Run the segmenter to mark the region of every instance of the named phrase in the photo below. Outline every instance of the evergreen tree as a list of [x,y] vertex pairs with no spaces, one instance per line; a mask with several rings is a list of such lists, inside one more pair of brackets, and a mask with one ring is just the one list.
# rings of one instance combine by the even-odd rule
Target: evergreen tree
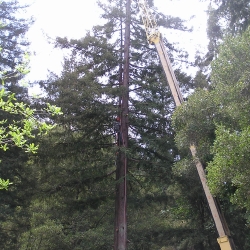
[[[22,248],[34,249],[38,246],[42,249],[46,249],[49,243],[55,249],[67,248],[82,249],[111,249],[113,244],[115,169],[115,163],[117,148],[114,140],[113,121],[119,113],[119,97],[123,92],[123,88],[119,86],[120,68],[122,61],[121,55],[122,49],[121,42],[123,38],[124,5],[123,1],[102,1],[99,5],[105,11],[102,17],[108,21],[102,25],[96,26],[86,36],[79,40],[68,40],[64,38],[57,38],[57,46],[71,50],[71,56],[65,60],[62,76],[53,76],[47,82],[41,83],[47,94],[47,100],[61,107],[64,114],[55,121],[62,125],[44,139],[39,155],[35,161],[34,169],[38,176],[38,192],[33,198],[33,202],[30,209],[31,219],[30,230],[21,235],[20,242]],[[128,157],[129,172],[127,177],[129,181],[129,236],[129,249],[158,249],[165,246],[177,246],[179,242],[174,242],[174,234],[189,230],[182,227],[176,229],[178,222],[174,227],[161,211],[166,209],[168,198],[175,204],[171,194],[166,193],[166,188],[171,182],[171,166],[176,161],[177,151],[174,145],[174,133],[172,129],[170,116],[174,108],[173,100],[170,93],[155,50],[147,42],[145,33],[138,15],[137,6],[133,2],[132,11],[131,37],[130,110],[129,114],[130,126],[130,135],[129,147],[126,153]],[[171,17],[167,17],[168,22],[158,22],[171,27],[185,29],[184,23]],[[178,70],[177,74],[183,86],[192,79]],[[148,222],[148,213],[152,214],[152,219]],[[51,226],[54,230],[46,230]]]
[[216,24],[220,26],[221,27],[225,26],[224,27],[230,34],[234,35],[239,34],[245,31],[249,25],[250,23],[250,14],[249,16],[250,1],[248,0],[244,0],[238,1],[230,0],[226,1],[220,0],[215,0],[211,2],[215,3],[214,4],[214,8],[213,12],[218,18],[220,22]]
[[[37,193],[33,198],[33,203],[30,210],[32,215],[30,229],[22,235],[20,244],[23,249],[33,249],[39,246],[40,249],[47,249],[49,245],[53,249],[112,249],[114,203],[113,205],[114,191],[115,155],[112,125],[112,112],[113,106],[104,100],[102,95],[107,95],[109,89],[98,80],[98,74],[102,77],[102,70],[91,72],[94,64],[97,68],[99,64],[92,61],[92,54],[85,59],[85,64],[75,62],[76,54],[65,61],[64,70],[61,77],[56,76],[43,84],[48,94],[48,100],[60,104],[64,115],[55,120],[61,125],[43,140],[38,157],[34,161],[34,169],[39,177],[38,182]],[[94,39],[99,45],[93,48],[98,50],[102,48],[102,53],[108,52],[109,46],[104,44],[100,44],[98,40]],[[89,48],[90,37],[88,36],[81,43]],[[99,67],[109,67],[111,61],[107,59],[106,63]]]
[[210,65],[213,60],[218,56],[220,43],[223,43],[224,38],[229,34],[235,36],[242,33],[248,28],[249,24],[249,17],[250,0],[243,0],[239,1],[231,0],[223,1],[225,0],[214,0],[209,2],[208,11],[207,32],[207,36],[209,41],[207,51],[204,56],[198,56],[198,54],[195,62],[199,69],[194,80],[194,84],[196,88],[206,88],[208,89],[211,83],[210,74],[211,70]]
[[46,116],[42,117],[29,105],[29,101],[27,97],[27,89],[19,86],[18,82],[24,75],[25,54],[28,44],[25,38],[25,34],[32,22],[31,20],[27,20],[18,17],[25,11],[25,6],[20,5],[17,1],[2,1],[0,4],[0,16],[1,20],[0,37],[0,45],[1,49],[0,56],[0,64],[1,80],[5,82],[1,88],[1,108],[0,112],[1,118],[1,149],[9,149],[6,151],[0,150],[1,167],[0,168],[0,177],[4,179],[9,179],[12,183],[7,191],[1,189],[0,202],[1,217],[0,236],[0,243],[1,249],[19,249],[18,238],[22,232],[26,231],[29,226],[28,219],[28,210],[30,199],[34,191],[36,176],[32,175],[31,167],[27,163],[30,157],[21,149],[24,148],[28,151],[37,149],[34,145],[39,142],[33,138],[38,134],[37,129],[44,132],[45,125],[42,121],[46,120]]
[[21,6],[17,0],[11,0],[9,1],[1,1],[0,6],[0,18],[1,22],[0,35],[0,45],[1,49],[0,58],[0,70],[2,71],[6,70],[12,72],[15,67],[21,64],[23,60],[23,54],[27,47],[28,43],[25,38],[25,34],[28,30],[32,20],[27,20],[23,18],[19,18],[17,17],[22,11],[23,13],[26,6]]

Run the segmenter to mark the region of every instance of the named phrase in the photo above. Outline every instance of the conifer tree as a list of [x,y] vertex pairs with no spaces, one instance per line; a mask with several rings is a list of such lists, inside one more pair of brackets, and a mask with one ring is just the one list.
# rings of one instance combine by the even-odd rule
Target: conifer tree
[[229,0],[225,1],[221,0],[215,0],[211,1],[206,1],[209,3],[207,13],[208,13],[207,30],[208,44],[207,51],[203,57],[197,56],[196,59],[196,64],[199,69],[194,80],[194,84],[196,88],[208,88],[211,83],[210,74],[211,70],[210,65],[213,60],[218,56],[219,51],[219,47],[223,42],[225,36],[230,35],[236,36],[243,33],[247,29],[249,25],[250,18],[249,14],[250,2],[249,0],[243,0],[239,1]]
[[[109,1],[101,1],[99,5],[103,10],[102,18],[107,22],[94,28],[80,40],[57,39],[57,47],[70,50],[70,56],[66,58],[61,76],[54,75],[41,85],[47,93],[46,100],[61,107],[64,115],[54,120],[61,125],[44,139],[38,156],[33,160],[34,174],[38,176],[37,192],[34,196],[30,208],[30,228],[20,238],[21,249],[47,248],[49,244],[55,249],[111,249],[113,245],[115,174],[117,149],[114,138],[113,121],[119,113],[119,99],[125,90],[119,85],[119,67],[123,61],[120,55],[122,48],[121,44],[124,15],[124,1]],[[174,217],[168,213],[169,208],[177,205],[174,199],[176,195],[169,188],[172,181],[172,165],[178,158],[178,152],[174,144],[174,132],[171,125],[171,115],[175,107],[156,52],[152,46],[147,43],[146,36],[137,9],[136,2],[132,2],[132,10],[129,89],[130,93],[129,131],[129,144],[126,153],[128,160],[128,214],[129,218],[128,231],[128,249],[157,249],[168,246],[175,247],[181,244],[175,240],[175,236],[190,231],[189,225],[180,226],[181,220],[173,222]],[[171,17],[160,17],[159,23],[166,27],[173,27],[185,30],[184,23]],[[176,73],[182,87],[192,79],[177,69]],[[171,45],[165,40],[172,61]]]
[[24,51],[27,49],[28,42],[25,38],[25,33],[27,32],[32,21],[22,18],[17,18],[18,14],[24,13],[24,9],[28,6],[23,6],[16,0],[12,0],[8,1],[1,1],[0,6],[0,17],[1,21],[0,36],[0,45],[1,49],[0,60],[0,71],[8,70],[13,71],[14,68],[22,63]]
[[[36,177],[32,175],[31,170],[28,165],[29,155],[26,151],[36,151],[38,141],[33,138],[41,132],[41,134],[53,126],[47,126],[44,120],[47,116],[41,117],[41,113],[31,107],[27,95],[27,89],[19,85],[18,82],[24,75],[27,70],[26,63],[24,60],[28,44],[25,38],[25,34],[32,22],[23,18],[18,18],[25,10],[25,6],[19,4],[19,1],[1,1],[0,6],[0,16],[1,20],[0,27],[0,68],[2,85],[1,86],[1,107],[0,111],[1,119],[1,129],[0,173],[0,177],[5,180],[9,179],[12,184],[8,188],[8,190],[1,190],[0,201],[1,218],[0,233],[0,243],[1,249],[19,249],[18,238],[22,232],[26,231],[29,225],[28,220],[28,212],[29,202],[34,190]],[[6,181],[0,181],[6,189]]]

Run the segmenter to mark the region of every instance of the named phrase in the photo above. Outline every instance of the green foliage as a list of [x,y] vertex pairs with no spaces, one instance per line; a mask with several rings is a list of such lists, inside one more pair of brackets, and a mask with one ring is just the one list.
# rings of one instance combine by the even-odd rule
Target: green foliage
[[241,36],[234,38],[229,37],[222,46],[220,55],[213,65],[214,72],[212,78],[219,90],[221,96],[225,95],[225,100],[222,109],[230,122],[224,123],[217,126],[216,137],[212,150],[214,157],[213,161],[209,163],[208,172],[209,182],[211,187],[215,194],[224,193],[227,189],[234,190],[231,194],[231,201],[240,206],[250,209],[248,195],[249,186],[247,181],[245,180],[249,170],[247,166],[249,161],[248,156],[248,151],[249,123],[250,119],[249,112],[249,68],[250,60],[249,53],[250,31],[249,29]]
[[[226,28],[228,29],[231,34],[238,34],[244,32],[248,27],[250,23],[249,7],[250,1],[248,0],[242,0],[238,1],[230,0],[225,1],[221,0],[213,0],[217,8],[216,7],[215,13],[217,17],[221,20],[221,27],[222,26],[226,24]],[[223,20],[225,24],[222,24]]]
[[[10,147],[5,153],[9,156],[2,160],[6,166],[5,177],[10,173],[15,179],[9,189],[10,195],[0,197],[6,205],[0,206],[3,223],[0,228],[0,240],[5,249],[111,249],[113,244],[115,173],[118,147],[114,143],[113,119],[120,113],[119,100],[124,90],[119,85],[120,70],[118,66],[123,64],[121,42],[124,17],[124,1],[109,1],[98,3],[104,10],[103,18],[107,20],[105,24],[97,26],[82,39],[69,41],[65,38],[57,38],[57,46],[69,50],[69,55],[65,60],[61,76],[53,75],[40,85],[46,93],[42,103],[49,103],[50,125],[60,124],[47,133],[42,122],[34,127],[33,118],[41,117],[39,121],[47,120],[43,115],[37,116],[30,110],[31,122],[26,124],[20,122],[15,126],[21,126],[20,132],[24,129],[36,128],[36,134],[42,133],[43,137],[32,138],[33,132],[23,137],[26,141],[20,146],[40,144],[37,154],[27,157],[16,147]],[[173,165],[180,157],[174,142],[174,134],[170,117],[174,108],[173,100],[171,95],[156,52],[147,42],[136,7],[132,6],[133,25],[131,25],[130,98],[130,110],[129,115],[130,134],[129,147],[126,151],[129,166],[128,181],[128,231],[129,249],[216,249],[215,233],[196,173],[189,161],[182,161]],[[181,20],[170,16],[166,18],[159,14],[160,25],[171,28],[186,29]],[[187,91],[192,79],[178,69],[176,73],[182,87]],[[13,155],[20,157],[13,165],[6,164]],[[172,49],[184,55],[165,40],[172,59]],[[61,106],[63,115],[55,116],[52,112],[60,112],[56,106]],[[23,117],[22,113],[14,113],[10,115]],[[209,97],[202,93],[209,103]],[[29,107],[25,105],[24,110]]]
[[[226,1],[222,0],[214,0],[212,1],[208,1],[208,7],[207,14],[208,12],[207,30],[208,44],[206,54],[202,51],[197,53],[195,63],[199,68],[199,70],[196,75],[194,82],[195,87],[202,87],[208,88],[211,83],[210,75],[211,71],[210,65],[213,60],[217,58],[219,51],[219,47],[223,42],[228,35],[236,36],[245,32],[250,24],[250,17],[249,12],[250,0],[239,0],[241,1],[229,0]],[[241,57],[235,58],[235,59],[241,60]],[[246,54],[242,55],[246,57]]]
[[12,184],[9,180],[4,180],[0,178],[0,189],[4,189],[7,190],[9,185]]
[[44,136],[55,127],[55,123],[50,120],[49,116],[62,113],[57,107],[49,105],[36,110],[28,98],[26,89],[20,86],[19,81],[24,75],[29,72],[28,64],[29,60],[29,55],[23,52],[28,44],[24,36],[31,22],[17,17],[25,7],[18,4],[18,1],[1,1],[0,6],[0,16],[1,20],[0,35],[0,44],[1,48],[0,59],[0,77],[2,83],[0,87],[0,157],[1,161],[0,174],[0,189],[2,189],[0,197],[0,217],[1,222],[0,229],[0,241],[1,249],[20,249],[17,240],[21,233],[25,231],[29,225],[28,220],[28,208],[31,197],[34,191],[36,176],[32,175],[32,169],[28,163],[29,155],[27,152],[36,153],[38,149],[39,141],[38,137]]
[[[41,121],[35,117],[38,113],[46,112],[42,110],[38,111],[34,110],[27,105],[22,102],[18,102],[14,94],[8,93],[2,84],[2,88],[0,92],[0,108],[1,110],[10,114],[19,115],[19,117],[22,117],[20,121],[13,120],[11,121],[4,119],[0,121],[1,126],[0,129],[0,148],[4,150],[4,151],[8,150],[10,146],[14,145],[18,147],[22,148],[27,152],[35,153],[39,147],[34,145],[34,143],[29,143],[28,138],[35,138],[34,130],[39,130],[38,135],[46,134],[50,130],[56,126],[42,121]],[[61,114],[60,108],[54,106],[49,104],[45,111],[50,112],[54,115]]]
[[[235,222],[231,215],[238,209],[246,209],[246,211],[242,210],[240,215],[242,226],[242,242],[237,244],[245,249],[244,244],[248,245],[248,225],[246,222],[249,212],[249,183],[247,177],[249,173],[249,125],[250,119],[249,110],[250,106],[249,97],[249,65],[250,61],[249,52],[250,30],[248,29],[241,36],[233,37],[229,36],[220,47],[218,57],[212,64],[211,85],[208,90],[200,89],[196,90],[182,106],[178,108],[173,117],[174,126],[177,132],[176,139],[178,147],[184,151],[190,143],[196,144],[198,151],[198,155],[206,169],[209,186],[214,194],[222,199],[222,204],[227,204],[231,209],[226,211],[226,216],[229,216],[228,222],[233,225]],[[234,226],[231,230],[234,234],[239,234]],[[190,156],[186,155],[186,160],[191,161]]]
[[31,19],[20,18],[21,14],[25,12],[26,5],[20,5],[18,1],[14,0],[15,1],[1,1],[0,6],[0,52],[0,73],[2,84],[4,83],[6,90],[16,94],[20,101],[27,93],[27,89],[22,88],[19,84],[19,80],[25,76],[29,71],[28,62],[29,64],[29,53],[25,52],[29,44],[24,35],[27,31],[29,27],[32,23]]
[[223,126],[218,126],[216,132],[216,139],[213,146],[212,153],[215,155],[213,161],[209,164],[207,169],[208,171],[209,186],[211,187],[211,191],[215,194],[219,195],[224,194],[226,190],[232,188],[236,190],[231,195],[231,201],[236,204],[242,207],[250,208],[249,200],[247,197],[249,188],[248,179],[247,177],[250,171],[248,166],[249,160],[249,155],[248,151],[249,147],[250,127],[246,127],[240,131],[231,131]]
[[[115,144],[113,125],[114,118],[120,113],[119,106],[119,99],[124,90],[119,85],[119,66],[123,61],[121,57],[120,35],[124,13],[119,7],[120,1],[110,1],[106,6],[103,1],[101,5],[105,12],[104,16],[109,20],[103,25],[97,26],[82,39],[69,41],[65,38],[57,38],[57,46],[69,50],[69,56],[65,58],[63,70],[61,76],[51,75],[50,79],[41,83],[46,93],[44,101],[62,108],[63,116],[50,117],[52,121],[60,125],[43,137],[37,154],[31,164],[33,168],[32,175],[37,176],[36,183],[36,193],[32,197],[32,201],[28,211],[30,215],[30,227],[22,233],[18,241],[22,249],[28,245],[30,249],[34,249],[40,241],[40,248],[45,249],[50,244],[55,249],[111,249],[113,244],[114,221],[116,152],[120,149]],[[133,17],[135,25],[132,32],[131,49],[130,94],[131,92],[129,117],[130,131],[129,147],[126,152],[129,166],[128,180],[129,218],[129,243],[131,249],[158,249],[167,245],[176,245],[173,239],[175,230],[164,213],[168,196],[164,190],[166,185],[171,182],[171,166],[175,159],[177,151],[174,145],[174,134],[171,127],[170,115],[173,109],[173,101],[170,93],[156,53],[148,44],[137,13],[133,7]],[[179,70],[182,84],[186,84],[191,79]],[[58,230],[45,230],[49,224]],[[180,227],[180,233],[189,229]],[[149,222],[148,213],[153,214]],[[164,240],[170,231],[169,238]],[[172,25],[175,20],[170,18]],[[181,24],[179,19],[176,27]],[[57,240],[59,245],[54,245]],[[176,227],[182,223],[176,223]]]
[[[54,124],[50,124],[43,121],[36,117],[40,113],[45,112],[50,113],[53,115],[57,115],[62,114],[60,108],[53,105],[48,104],[46,109],[37,111],[38,110],[33,109],[26,104],[17,100],[14,93],[10,93],[10,92],[6,90],[4,82],[0,91],[0,110],[5,113],[12,115],[9,118],[0,120],[0,148],[4,151],[8,150],[11,147],[16,146],[21,148],[25,150],[25,152],[32,153],[36,153],[38,149],[38,145],[36,145],[32,142],[30,142],[30,138],[35,138],[35,135],[41,136],[49,131],[56,126]],[[8,187],[9,181],[5,181],[0,178],[0,189],[5,189]],[[14,117],[18,116],[18,120]]]
[[[32,20],[27,20],[23,18],[17,17],[17,13],[24,13],[26,5],[20,5],[19,1],[13,0],[8,1],[0,1],[0,18],[1,22],[0,35],[0,45],[1,49],[0,60],[0,71],[13,72],[13,69],[17,68],[21,69],[23,60],[23,56],[25,48],[30,44],[27,41],[24,36],[32,22]],[[12,80],[14,79],[12,76]]]

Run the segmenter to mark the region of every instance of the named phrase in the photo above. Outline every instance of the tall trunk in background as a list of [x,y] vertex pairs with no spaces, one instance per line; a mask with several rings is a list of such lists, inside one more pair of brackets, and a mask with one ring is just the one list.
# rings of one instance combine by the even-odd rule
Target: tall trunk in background
[[[119,149],[117,153],[116,164],[116,190],[115,209],[115,216],[114,231],[114,249],[118,249],[118,224],[119,226],[118,213],[120,204],[118,191],[119,189],[119,185],[118,183],[120,178],[121,160],[120,154],[120,150]],[[120,54],[119,73],[119,86],[121,87],[123,83],[122,81],[123,79],[123,57],[124,53],[123,52],[124,48],[123,47],[123,18],[121,14],[120,18]],[[119,96],[118,105],[118,113],[117,117],[121,117],[121,110],[122,96]],[[122,8],[122,1],[124,0],[120,0],[120,11],[122,14],[123,9]],[[122,146],[120,141],[118,138],[117,145],[118,147]]]
[[131,0],[127,0],[126,5],[126,19],[125,28],[124,51],[124,64],[122,82],[123,92],[121,100],[121,107],[120,111],[121,115],[121,129],[120,131],[122,139],[121,140],[121,145],[117,145],[121,148],[120,149],[118,157],[117,164],[116,178],[117,182],[116,187],[116,191],[115,226],[114,249],[117,250],[127,250],[127,182],[126,178],[127,172],[127,163],[126,150],[128,146],[128,115],[129,83],[129,57],[130,35],[130,14]]

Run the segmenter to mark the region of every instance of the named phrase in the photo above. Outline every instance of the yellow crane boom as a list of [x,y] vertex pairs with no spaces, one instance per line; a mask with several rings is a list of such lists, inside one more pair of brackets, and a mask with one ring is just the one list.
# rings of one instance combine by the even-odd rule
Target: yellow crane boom
[[[180,106],[183,102],[183,98],[176,78],[164,45],[155,19],[146,1],[147,0],[138,0],[138,4],[143,23],[144,24],[147,37],[149,43],[155,45],[157,51],[171,91],[175,102],[176,106]],[[219,237],[217,240],[220,246],[221,250],[233,250],[235,249],[233,241],[229,237],[230,233],[226,224],[219,210],[215,200],[212,195],[207,184],[207,181],[204,169],[200,161],[196,155],[196,149],[195,145],[190,145],[190,150],[194,160],[207,200],[214,220]]]

